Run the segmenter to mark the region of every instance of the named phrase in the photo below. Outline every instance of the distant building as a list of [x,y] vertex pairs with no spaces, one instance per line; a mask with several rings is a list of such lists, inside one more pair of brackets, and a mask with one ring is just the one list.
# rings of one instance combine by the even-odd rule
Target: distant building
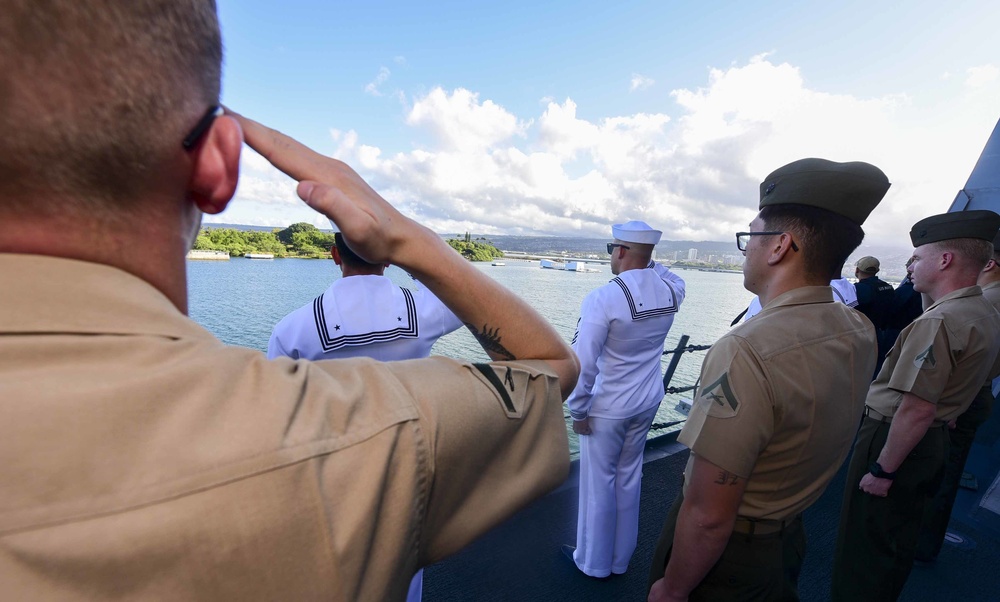
[[688,260],[691,261],[697,260],[698,256],[698,252],[696,248],[691,248],[688,252]]
[[745,259],[745,257],[741,255],[725,255],[723,259],[723,263],[734,265],[742,265]]
[[679,260],[681,256],[680,251],[674,251],[672,255],[672,259],[673,261],[677,261]]

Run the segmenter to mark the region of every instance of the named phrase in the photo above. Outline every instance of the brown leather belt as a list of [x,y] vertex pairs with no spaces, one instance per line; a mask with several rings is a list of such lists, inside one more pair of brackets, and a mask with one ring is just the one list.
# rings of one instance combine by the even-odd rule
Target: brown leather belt
[[786,528],[801,519],[801,514],[797,516],[782,520],[755,519],[746,517],[738,516],[734,525],[733,532],[751,536],[758,535],[769,535],[782,532]]

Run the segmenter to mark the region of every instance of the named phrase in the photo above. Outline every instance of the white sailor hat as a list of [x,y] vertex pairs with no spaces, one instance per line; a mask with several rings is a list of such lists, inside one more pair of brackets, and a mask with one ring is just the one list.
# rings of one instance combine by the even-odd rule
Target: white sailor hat
[[658,243],[662,235],[661,231],[653,229],[645,222],[633,220],[622,224],[616,224],[612,226],[612,233],[614,238],[618,240],[640,244],[647,244],[654,245]]
[[340,230],[336,223],[331,219],[328,220],[331,226],[333,232],[336,233],[340,232]]

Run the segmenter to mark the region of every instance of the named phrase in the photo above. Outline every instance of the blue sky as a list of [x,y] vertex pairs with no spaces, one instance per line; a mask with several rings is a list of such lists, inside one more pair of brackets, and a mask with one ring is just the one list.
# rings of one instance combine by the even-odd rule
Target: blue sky
[[[439,232],[543,234],[607,237],[610,223],[643,218],[674,240],[727,240],[756,214],[757,183],[771,170],[805,156],[873,162],[885,171],[894,187],[865,227],[871,243],[905,242],[909,224],[946,209],[971,170],[1000,114],[1000,8],[997,2],[936,2],[864,3],[586,2],[426,3],[220,0],[219,9],[226,51],[222,97],[228,105],[353,166],[390,201]],[[325,223],[295,199],[293,185],[248,150],[235,204],[212,221],[282,226],[298,221]]]

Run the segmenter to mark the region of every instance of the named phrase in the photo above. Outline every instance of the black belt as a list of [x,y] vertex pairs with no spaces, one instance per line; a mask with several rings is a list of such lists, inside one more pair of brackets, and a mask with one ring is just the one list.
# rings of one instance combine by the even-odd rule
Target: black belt
[[[886,424],[891,424],[892,420],[892,417],[886,416],[866,405],[864,409],[864,416],[873,420]],[[934,420],[929,428],[939,428],[947,425],[946,421]]]
[[733,532],[750,536],[759,535],[757,536],[768,535],[782,532],[789,526],[797,521],[801,520],[801,514],[782,520],[757,519],[746,517],[738,516],[734,525]]

